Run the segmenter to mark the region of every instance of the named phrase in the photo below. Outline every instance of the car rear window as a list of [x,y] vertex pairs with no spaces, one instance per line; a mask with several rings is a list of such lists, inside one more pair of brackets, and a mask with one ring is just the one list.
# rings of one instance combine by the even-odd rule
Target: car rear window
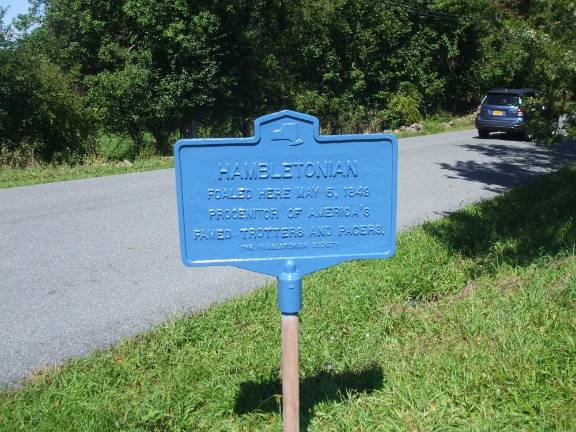
[[482,104],[493,105],[500,105],[515,106],[519,104],[519,97],[514,95],[508,94],[488,94]]

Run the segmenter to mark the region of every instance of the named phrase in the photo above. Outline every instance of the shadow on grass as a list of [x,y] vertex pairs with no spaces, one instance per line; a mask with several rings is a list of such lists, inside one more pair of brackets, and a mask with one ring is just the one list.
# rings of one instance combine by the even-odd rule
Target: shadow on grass
[[[383,372],[380,366],[374,365],[358,372],[348,371],[340,373],[334,373],[323,371],[300,382],[300,421],[302,430],[306,431],[314,412],[314,407],[321,402],[330,401],[342,401],[350,398],[359,393],[368,394],[382,387],[383,383]],[[261,382],[246,382],[241,384],[235,403],[234,412],[239,415],[246,414],[250,412],[281,412],[281,382],[277,377]]]
[[486,265],[496,267],[503,263],[514,265],[527,265],[540,257],[574,253],[576,246],[576,164],[542,178],[530,185],[513,190],[492,200],[482,202],[468,209],[449,214],[447,218],[424,225],[425,231],[439,239],[454,251],[478,260],[480,265]]

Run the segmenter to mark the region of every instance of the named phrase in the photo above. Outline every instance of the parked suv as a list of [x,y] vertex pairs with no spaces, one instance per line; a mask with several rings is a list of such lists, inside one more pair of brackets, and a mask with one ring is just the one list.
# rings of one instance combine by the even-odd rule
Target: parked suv
[[479,137],[483,138],[488,137],[490,132],[500,131],[520,134],[527,139],[530,139],[525,127],[525,117],[526,113],[523,107],[527,98],[536,96],[536,90],[527,88],[521,89],[505,89],[494,89],[487,92],[478,108],[475,123]]

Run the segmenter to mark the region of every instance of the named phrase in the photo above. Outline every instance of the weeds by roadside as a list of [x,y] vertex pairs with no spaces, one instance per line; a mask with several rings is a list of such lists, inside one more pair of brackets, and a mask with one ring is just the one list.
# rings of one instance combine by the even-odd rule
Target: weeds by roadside
[[[20,168],[0,165],[0,189],[28,185],[119,174],[169,168],[173,167],[172,157],[159,157],[149,153],[151,146],[149,142],[143,153],[136,158],[129,138],[113,137],[101,137],[99,142],[100,152],[108,156],[108,158],[92,158],[75,165],[44,165],[39,163],[26,167]],[[467,129],[473,127],[473,120],[470,116],[462,117],[438,116],[422,122],[420,130],[408,128],[401,130],[395,131],[400,138]]]
[[153,157],[146,159],[139,159],[132,162],[127,160],[121,161],[108,161],[96,160],[80,165],[59,165],[55,166],[51,165],[44,166],[40,165],[26,168],[20,168],[0,167],[0,188],[4,188],[77,179],[129,173],[168,168],[173,168],[173,161],[171,157]]

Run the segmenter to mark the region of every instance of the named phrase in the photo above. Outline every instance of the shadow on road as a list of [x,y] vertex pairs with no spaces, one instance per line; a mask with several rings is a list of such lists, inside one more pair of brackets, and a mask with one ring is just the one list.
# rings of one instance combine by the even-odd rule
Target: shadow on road
[[[574,255],[576,248],[576,167],[566,167],[557,172],[542,178],[528,187],[515,189],[492,200],[482,202],[473,207],[450,214],[441,221],[424,224],[424,229],[443,242],[455,252],[474,259],[484,270],[489,272],[504,264],[525,266],[542,257],[549,256]],[[537,154],[531,157],[538,163]]]
[[[348,371],[337,373],[322,371],[311,377],[307,378],[300,382],[300,421],[302,430],[306,431],[314,412],[314,407],[319,403],[327,401],[340,401],[348,399],[359,393],[370,393],[382,387],[383,383],[383,372],[380,366],[372,365],[367,368],[358,372]],[[251,412],[281,412],[281,384],[278,378],[272,378],[262,382],[246,382],[241,384],[235,403],[234,412],[239,415]]]
[[554,170],[568,163],[576,163],[576,143],[567,141],[550,147],[532,143],[522,144],[516,141],[512,141],[508,136],[504,135],[503,139],[496,139],[488,143],[483,142],[462,144],[461,147],[471,151],[477,152],[494,160],[484,162],[470,161],[458,161],[453,164],[445,163],[440,163],[439,167],[452,173],[448,178],[464,179],[485,184],[485,189],[494,192],[501,192],[506,189],[528,182],[544,172]]

